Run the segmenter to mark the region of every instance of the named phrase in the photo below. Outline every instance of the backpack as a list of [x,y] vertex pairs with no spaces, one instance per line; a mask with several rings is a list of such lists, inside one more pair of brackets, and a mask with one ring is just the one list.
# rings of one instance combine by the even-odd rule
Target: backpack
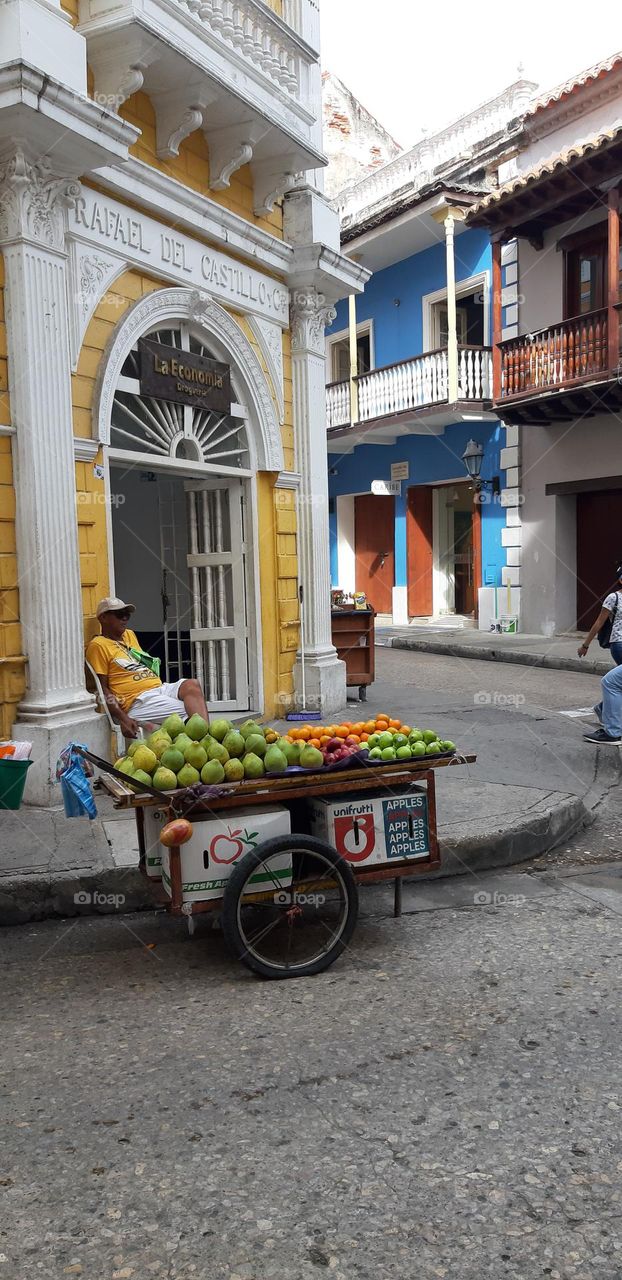
[[611,634],[617,613],[619,602],[619,592],[616,592],[616,603],[613,612],[609,618],[604,622],[597,635],[599,645],[606,650],[611,647]]

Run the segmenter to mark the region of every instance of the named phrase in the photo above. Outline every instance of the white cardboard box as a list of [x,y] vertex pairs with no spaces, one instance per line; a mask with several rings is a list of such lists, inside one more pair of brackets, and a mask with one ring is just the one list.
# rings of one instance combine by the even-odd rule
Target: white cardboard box
[[[215,816],[203,818],[196,815],[191,819],[194,830],[190,841],[181,847],[181,865],[184,902],[203,901],[222,898],[225,887],[234,867],[245,853],[270,838],[289,834],[291,830],[290,814],[287,808],[275,805],[262,807],[255,811],[245,808],[235,811],[228,811],[220,817]],[[273,882],[275,876],[285,888],[291,881],[291,855],[286,853],[270,860],[270,874],[259,869],[252,883]],[[166,892],[171,897],[170,864],[170,850],[160,845],[162,861],[162,881]]]
[[402,795],[389,793],[384,797],[378,795],[326,800],[318,799],[308,802],[312,834],[332,845],[353,866],[362,867],[408,860],[425,860],[431,857],[428,822],[428,800],[425,791],[409,792]]

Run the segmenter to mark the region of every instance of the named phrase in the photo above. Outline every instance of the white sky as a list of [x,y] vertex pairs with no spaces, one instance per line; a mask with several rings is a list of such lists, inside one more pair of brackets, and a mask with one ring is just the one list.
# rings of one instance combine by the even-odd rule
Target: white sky
[[578,0],[524,0],[512,7],[495,0],[401,0],[322,0],[322,65],[339,77],[371,113],[389,130],[400,144],[408,147],[421,139],[423,129],[433,132],[502,90],[518,76],[517,65],[523,62],[524,76],[546,89],[622,48],[622,7],[619,0],[594,0],[579,5]]

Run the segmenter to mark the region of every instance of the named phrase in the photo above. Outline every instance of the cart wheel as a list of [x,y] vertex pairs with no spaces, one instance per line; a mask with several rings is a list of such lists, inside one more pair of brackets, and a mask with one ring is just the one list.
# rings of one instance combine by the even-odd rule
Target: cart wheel
[[247,853],[236,866],[225,888],[221,921],[226,942],[235,955],[249,968],[267,978],[279,979],[314,975],[329,967],[343,951],[353,934],[358,914],[358,891],[350,865],[329,845],[313,837],[292,835],[273,838]]

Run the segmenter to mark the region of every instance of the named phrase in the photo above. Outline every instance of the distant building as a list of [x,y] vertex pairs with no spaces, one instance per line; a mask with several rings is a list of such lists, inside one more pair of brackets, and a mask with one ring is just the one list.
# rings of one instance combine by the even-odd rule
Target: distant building
[[[521,132],[521,118],[537,86],[520,79],[501,94],[345,189],[333,200],[341,216],[343,249],[374,274],[356,303],[342,302],[327,336],[329,494],[331,505],[332,577],[334,588],[365,591],[377,611],[399,625],[451,617],[488,628],[494,618],[517,611],[517,598],[507,586],[506,525],[509,514],[504,502],[509,454],[505,426],[492,406],[491,363],[491,248],[487,234],[466,227],[468,210],[489,191],[501,158]],[[463,455],[471,439],[481,448],[481,477],[487,482],[480,495],[469,481]]]
[[326,193],[330,199],[366,174],[394,159],[401,151],[401,147],[337,77],[325,71],[322,78],[324,149],[329,163],[324,183]]

